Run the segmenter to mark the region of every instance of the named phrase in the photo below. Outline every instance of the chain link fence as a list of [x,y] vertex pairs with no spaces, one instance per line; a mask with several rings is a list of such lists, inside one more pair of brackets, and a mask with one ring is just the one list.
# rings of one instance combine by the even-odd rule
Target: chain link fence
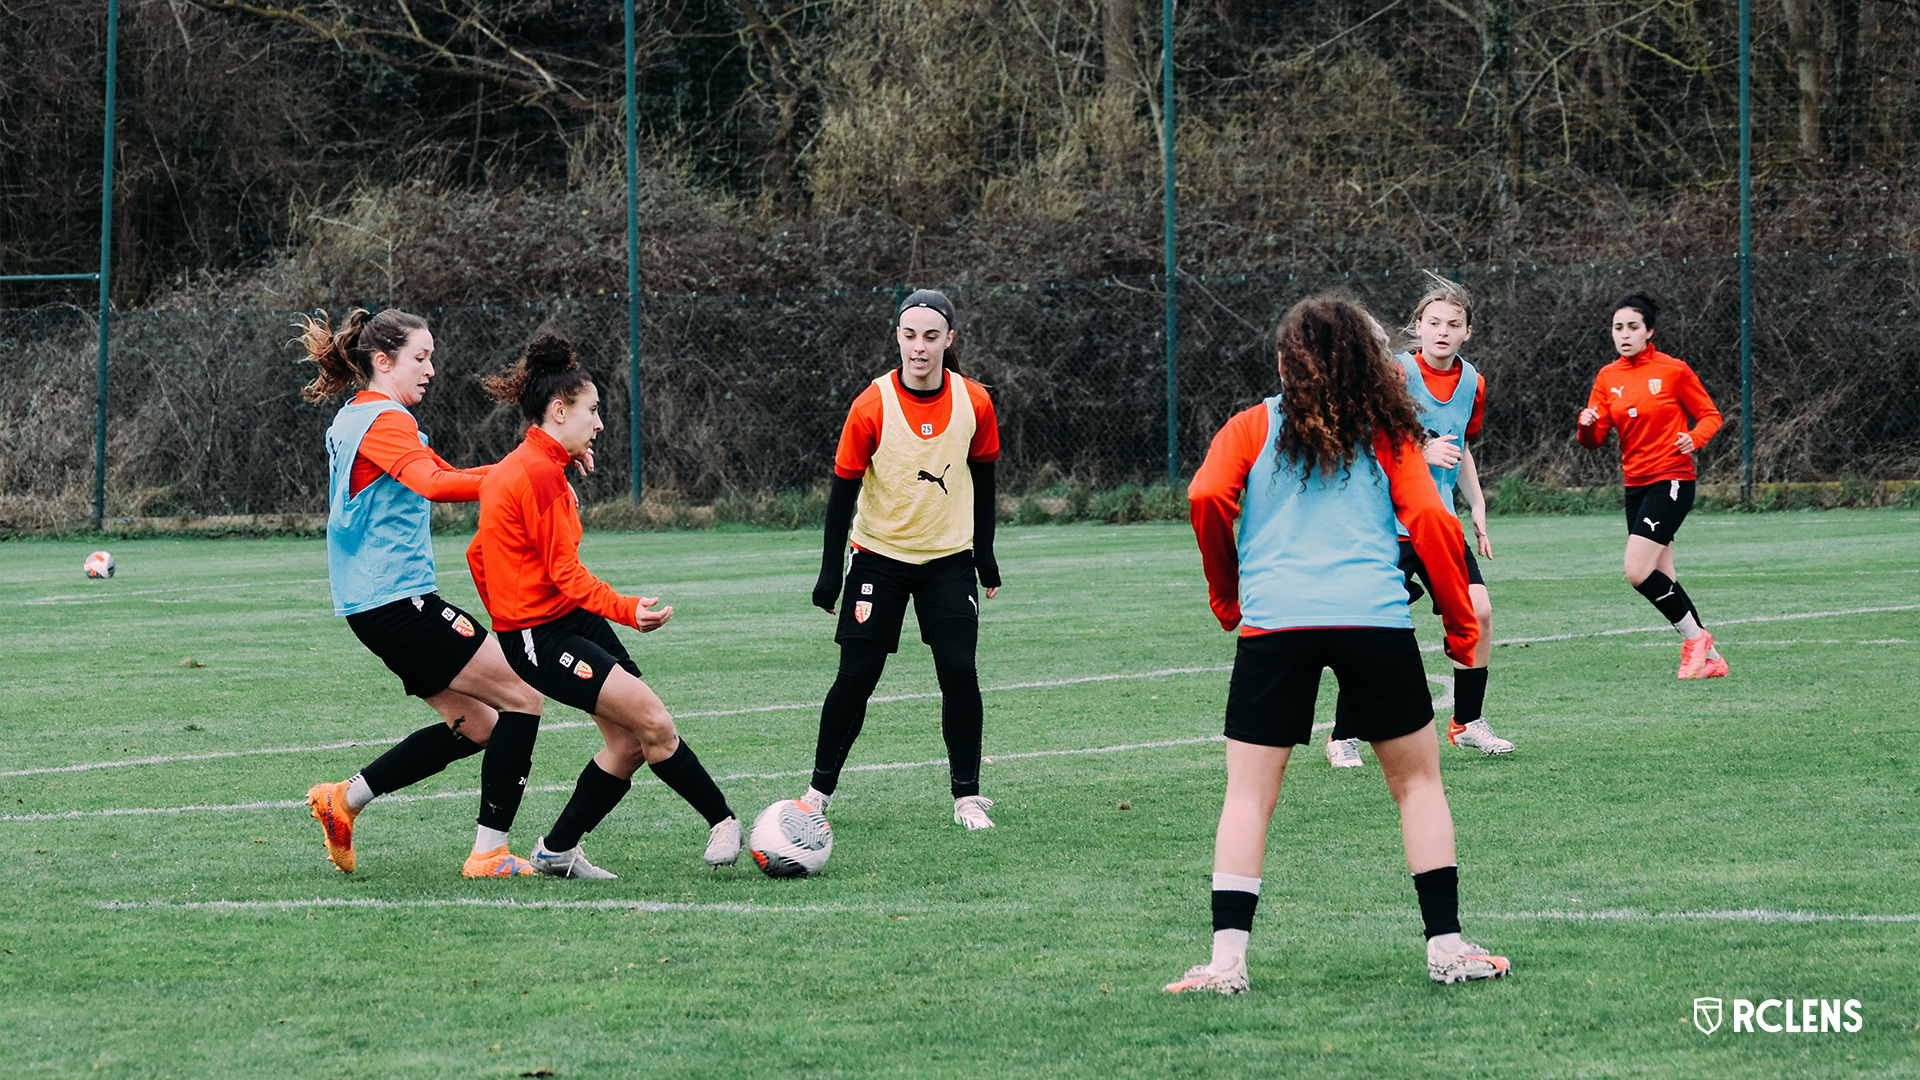
[[[894,289],[646,297],[642,324],[643,466],[647,499],[674,506],[818,486],[828,478],[840,424],[854,395],[891,365]],[[107,516],[324,513],[327,481],[322,435],[334,409],[306,405],[293,313],[255,310],[131,311],[115,316],[109,401]],[[1656,341],[1696,367],[1729,423],[1701,456],[1704,480],[1739,480],[1738,260],[1720,257],[1581,266],[1465,267],[1449,271],[1479,297],[1474,339],[1465,352],[1489,379],[1486,427],[1475,453],[1489,487],[1507,475],[1555,486],[1617,483],[1617,455],[1579,450],[1572,423],[1598,368],[1613,357],[1607,330],[1613,300],[1629,290],[1647,290],[1665,305]],[[963,371],[991,387],[1001,421],[1003,490],[1023,494],[1157,482],[1166,476],[1164,293],[1157,278],[1043,285],[955,287]],[[1755,473],[1759,481],[1920,478],[1920,298],[1915,257],[1789,256],[1757,259],[1754,351]],[[550,330],[569,336],[601,385],[607,429],[598,441],[599,469],[581,487],[588,503],[626,499],[630,490],[626,301],[601,295],[422,310],[437,337],[436,380],[416,414],[439,450],[456,465],[497,460],[523,431],[515,410],[488,401],[474,377],[508,363],[535,334]],[[62,308],[0,312],[0,527],[68,528],[91,513],[94,320],[90,311]],[[1408,313],[1425,280],[1414,272],[1346,276],[1279,271],[1222,278],[1183,278],[1179,288],[1179,471],[1189,474],[1226,418],[1276,390],[1271,330],[1290,303],[1323,290],[1344,288],[1394,326]]]

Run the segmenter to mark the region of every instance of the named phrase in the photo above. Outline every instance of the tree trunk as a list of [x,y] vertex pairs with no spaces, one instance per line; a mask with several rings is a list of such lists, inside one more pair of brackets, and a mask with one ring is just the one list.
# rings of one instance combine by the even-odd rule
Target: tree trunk
[[1789,50],[1797,70],[1799,151],[1804,158],[1817,159],[1824,155],[1820,110],[1822,96],[1822,61],[1813,24],[1813,0],[1782,0],[1788,30]]
[[1103,94],[1115,103],[1131,104],[1139,92],[1138,63],[1136,51],[1137,6],[1141,0],[1102,0],[1102,36],[1104,60],[1103,77]]
[[1828,133],[1829,145],[1837,161],[1849,163],[1857,157],[1858,126],[1863,118],[1866,91],[1866,83],[1860,63],[1860,21],[1862,0],[1832,0],[1833,62],[1834,95]]

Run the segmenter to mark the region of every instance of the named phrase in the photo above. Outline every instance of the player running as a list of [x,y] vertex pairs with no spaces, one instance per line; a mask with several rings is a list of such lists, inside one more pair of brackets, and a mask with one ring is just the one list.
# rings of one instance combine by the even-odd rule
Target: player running
[[[1393,357],[1402,368],[1428,439],[1423,452],[1445,507],[1452,511],[1456,488],[1465,495],[1481,555],[1492,558],[1484,495],[1469,444],[1478,436],[1484,415],[1485,379],[1458,351],[1472,336],[1472,298],[1463,286],[1429,273],[1432,286],[1416,305],[1407,331],[1417,338],[1420,348]],[[1515,744],[1496,735],[1482,714],[1492,645],[1490,596],[1471,546],[1465,552],[1466,572],[1480,638],[1470,667],[1455,662],[1455,713],[1449,724],[1449,742],[1490,755],[1512,753]],[[1336,767],[1361,766],[1358,738],[1344,738],[1344,725],[1338,723],[1327,744],[1328,761]],[[1411,599],[1417,601],[1424,592],[1414,579],[1427,580],[1426,572],[1402,528],[1400,532],[1400,561]],[[1336,708],[1336,719],[1344,719],[1344,710]]]
[[436,775],[453,762],[486,749],[481,766],[481,806],[475,843],[461,870],[467,878],[532,874],[531,865],[511,855],[507,835],[522,799],[543,700],[510,669],[500,649],[469,614],[443,600],[436,591],[429,503],[474,501],[489,466],[457,470],[433,452],[409,409],[421,401],[433,374],[434,340],[423,318],[394,309],[371,313],[356,308],[336,335],[324,316],[303,319],[302,344],[320,373],[301,392],[316,405],[351,387],[360,388],[338,413],[326,435],[330,475],[327,551],[333,606],[361,641],[401,679],[406,693],[422,698],[446,719],[416,731],[346,781],[316,784],[307,794],[310,812],[322,825],[328,856],[341,872],[352,872],[357,866],[352,834],[356,817],[373,799]]
[[678,732],[668,708],[647,684],[608,620],[613,619],[647,634],[668,622],[674,609],[651,610],[657,599],[621,595],[586,569],[577,556],[582,533],[577,497],[564,473],[571,461],[592,468],[592,441],[602,427],[597,386],[577,362],[570,342],[544,334],[507,370],[481,382],[495,400],[517,404],[530,424],[523,442],[490,471],[480,485],[479,528],[467,552],[472,576],[512,670],[538,691],[593,716],[606,744],[587,764],[557,821],[536,844],[530,860],[538,872],[561,877],[611,880],[618,876],[589,862],[580,842],[622,800],[642,762],[705,818],[711,829],[704,859],[711,866],[734,865],[742,848],[741,826],[719,788]]
[[1357,303],[1325,295],[1294,305],[1277,333],[1282,392],[1232,418],[1218,433],[1188,491],[1213,613],[1225,630],[1240,630],[1225,716],[1227,787],[1216,838],[1212,898],[1213,957],[1164,989],[1242,994],[1249,988],[1246,951],[1259,894],[1268,830],[1292,747],[1309,741],[1321,672],[1332,667],[1348,707],[1351,735],[1370,741],[1400,812],[1404,847],[1425,926],[1429,977],[1444,983],[1505,975],[1509,962],[1461,939],[1454,829],[1440,774],[1434,715],[1399,566],[1398,521],[1427,571],[1445,628],[1445,652],[1462,665],[1471,661],[1479,637],[1466,580],[1462,530],[1440,501],[1419,449],[1426,440],[1401,370],[1391,359],[1384,334]]
[[1630,294],[1616,303],[1610,328],[1619,357],[1598,372],[1586,407],[1578,415],[1577,437],[1582,447],[1602,447],[1610,430],[1619,430],[1628,535],[1624,561],[1626,579],[1683,637],[1678,679],[1726,677],[1729,667],[1700,621],[1698,611],[1678,581],[1673,548],[1676,534],[1695,500],[1696,476],[1695,455],[1722,426],[1722,417],[1691,366],[1660,351],[1651,344],[1658,316],[1657,303],[1643,294]]
[[839,617],[835,638],[841,649],[838,673],[823,706],[811,785],[801,799],[825,812],[887,660],[897,650],[908,601],[912,598],[923,641],[930,646],[942,695],[942,733],[948,750],[955,821],[970,830],[994,827],[987,813],[994,801],[979,795],[984,715],[976,668],[979,611],[975,579],[992,599],[1002,584],[993,549],[996,504],[994,466],[1000,451],[994,408],[985,387],[959,374],[953,305],[940,291],[919,290],[905,298],[895,319],[901,366],[876,379],[853,403],[840,435],[827,511],[822,568],[811,598],[814,605]]

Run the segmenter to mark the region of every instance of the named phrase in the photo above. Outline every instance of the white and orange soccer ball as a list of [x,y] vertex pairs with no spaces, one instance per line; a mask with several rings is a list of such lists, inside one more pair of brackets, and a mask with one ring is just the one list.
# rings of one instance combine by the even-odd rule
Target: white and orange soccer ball
[[112,555],[105,551],[96,551],[88,555],[83,565],[87,578],[100,579],[110,578],[114,576],[116,565]]
[[820,872],[831,853],[833,842],[831,826],[820,810],[803,801],[788,799],[773,803],[757,816],[750,831],[748,846],[754,860],[766,874],[775,878],[812,876]]

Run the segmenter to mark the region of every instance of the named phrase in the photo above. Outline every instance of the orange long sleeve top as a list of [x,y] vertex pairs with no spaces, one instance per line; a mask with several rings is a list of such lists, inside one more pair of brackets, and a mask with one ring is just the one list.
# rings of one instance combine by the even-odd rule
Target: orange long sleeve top
[[[1233,524],[1240,516],[1247,479],[1269,439],[1267,409],[1256,405],[1232,417],[1212,441],[1206,459],[1189,484],[1190,513],[1209,590],[1209,605],[1224,630],[1239,629],[1241,636],[1288,632],[1247,627],[1241,621],[1239,548]],[[1457,518],[1443,505],[1419,448],[1410,442],[1394,449],[1383,436],[1374,441],[1373,454],[1387,479],[1390,498],[1397,518],[1408,526],[1412,545],[1426,568],[1442,618],[1447,656],[1468,664],[1479,639],[1464,561],[1464,538]]]
[[479,527],[466,555],[475,586],[496,631],[513,631],[548,623],[581,607],[626,626],[636,625],[639,598],[624,596],[589,572],[579,560],[578,549],[582,534],[577,497],[564,474],[571,457],[555,439],[537,427],[531,427],[521,445],[496,464],[479,486]]
[[1579,444],[1590,449],[1602,446],[1610,429],[1619,430],[1624,485],[1637,486],[1670,480],[1696,480],[1695,456],[1681,453],[1674,444],[1682,431],[1690,435],[1697,453],[1721,427],[1724,420],[1694,370],[1683,361],[1659,352],[1650,343],[1644,352],[1633,358],[1619,358],[1599,370],[1586,405],[1600,412],[1596,423],[1576,426]]
[[[361,440],[349,478],[349,497],[357,494],[384,474],[390,475],[421,496],[433,502],[470,502],[478,499],[480,481],[493,466],[487,464],[470,469],[457,469],[420,441],[418,425],[408,412],[388,411],[377,417]],[[386,395],[364,389],[353,397],[351,404],[387,399]]]

